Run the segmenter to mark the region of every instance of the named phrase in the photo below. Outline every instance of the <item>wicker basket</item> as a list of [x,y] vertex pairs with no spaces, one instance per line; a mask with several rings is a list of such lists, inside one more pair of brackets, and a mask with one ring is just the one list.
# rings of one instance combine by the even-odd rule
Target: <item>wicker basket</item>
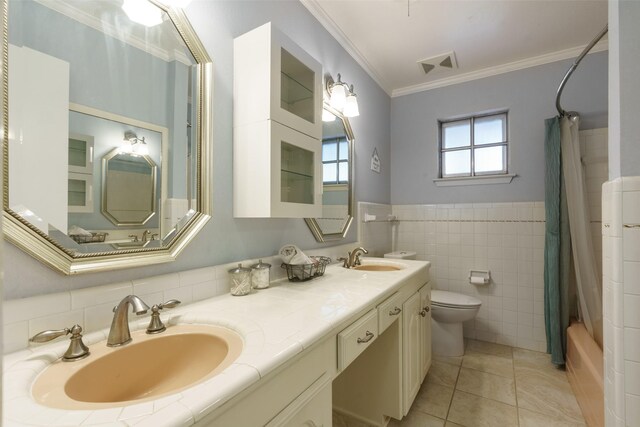
[[89,243],[104,242],[106,237],[109,234],[105,232],[92,232],[91,235],[70,235],[70,237],[76,242],[80,244]]
[[323,275],[325,271],[326,266],[331,262],[331,258],[322,256],[309,256],[315,262],[311,264],[294,265],[283,263],[280,267],[286,269],[288,278],[289,281],[296,282],[306,281]]

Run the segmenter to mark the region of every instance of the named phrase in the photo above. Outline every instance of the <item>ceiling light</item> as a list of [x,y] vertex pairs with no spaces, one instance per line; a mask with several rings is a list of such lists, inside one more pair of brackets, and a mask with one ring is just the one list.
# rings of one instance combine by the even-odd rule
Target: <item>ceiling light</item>
[[152,27],[160,24],[163,22],[161,9],[151,3],[147,0],[124,0],[122,7],[123,10],[132,21],[143,25],[147,27]]
[[354,92],[354,85],[349,86],[345,83],[341,81],[341,75],[338,74],[337,82],[334,82],[330,76],[327,78],[326,87],[329,98],[328,102],[330,106],[347,117],[354,117],[359,115],[359,111],[357,102],[357,98]]

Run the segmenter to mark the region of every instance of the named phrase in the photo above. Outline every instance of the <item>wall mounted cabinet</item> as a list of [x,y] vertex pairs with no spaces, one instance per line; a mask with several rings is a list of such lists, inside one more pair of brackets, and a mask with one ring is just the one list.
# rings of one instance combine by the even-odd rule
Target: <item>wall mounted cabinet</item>
[[234,217],[321,217],[322,201],[321,142],[322,130],[322,66],[289,38],[268,23],[235,39],[234,50]]

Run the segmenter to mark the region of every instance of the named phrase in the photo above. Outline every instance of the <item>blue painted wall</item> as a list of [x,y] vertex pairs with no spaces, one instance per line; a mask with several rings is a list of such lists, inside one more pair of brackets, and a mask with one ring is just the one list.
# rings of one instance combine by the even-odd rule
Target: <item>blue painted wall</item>
[[[555,95],[558,85],[572,61],[566,60],[400,97],[392,99],[391,116],[391,199],[393,204],[415,204],[534,201],[544,200],[544,120],[557,114],[555,107]],[[450,187],[437,187],[432,181],[438,177],[438,120],[483,112],[506,108],[509,112],[510,172],[519,175],[509,184],[479,185]],[[608,53],[602,52],[589,55],[584,59],[565,88],[561,103],[564,109],[578,111],[582,118],[581,129],[608,127]]]

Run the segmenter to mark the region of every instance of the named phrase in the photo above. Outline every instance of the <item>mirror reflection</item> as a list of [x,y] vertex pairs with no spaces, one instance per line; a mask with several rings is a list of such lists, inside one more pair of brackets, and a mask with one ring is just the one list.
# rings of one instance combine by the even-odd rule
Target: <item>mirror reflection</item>
[[8,153],[9,191],[7,208],[70,253],[111,252],[143,245],[127,245],[142,240],[147,248],[167,246],[176,235],[178,227],[193,217],[196,207],[198,155],[197,148],[198,64],[166,12],[154,5],[154,22],[133,21],[118,0],[10,0],[8,5],[9,37],[9,140]]
[[353,217],[353,179],[352,164],[354,137],[348,119],[326,104],[323,116],[322,154],[323,172],[323,214],[321,218],[305,219],[317,241],[322,242],[344,238],[347,232]]

